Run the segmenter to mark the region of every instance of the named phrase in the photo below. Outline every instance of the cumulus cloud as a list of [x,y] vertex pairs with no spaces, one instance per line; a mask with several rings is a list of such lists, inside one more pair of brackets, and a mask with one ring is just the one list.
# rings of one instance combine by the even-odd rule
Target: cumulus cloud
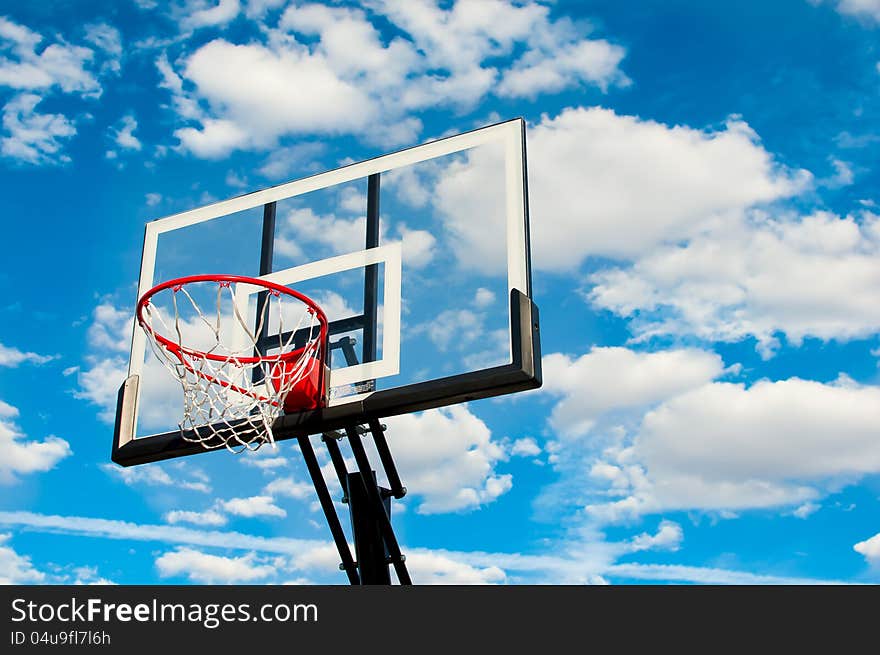
[[237,17],[241,9],[239,0],[187,0],[177,10],[180,15],[181,26],[186,29],[193,30],[208,27],[216,27],[226,25]]
[[85,26],[85,40],[105,54],[106,58],[101,67],[101,71],[116,74],[121,71],[121,61],[123,53],[121,34],[117,28],[107,23],[96,23]]
[[142,146],[141,141],[133,134],[137,128],[138,124],[133,115],[127,115],[122,118],[120,128],[113,130],[113,137],[116,144],[122,148],[128,150],[141,150]]
[[683,349],[654,352],[640,352],[621,347],[593,347],[590,352],[576,359],[560,353],[552,353],[543,358],[544,383],[543,392],[560,397],[551,412],[550,423],[559,434],[565,437],[578,437],[587,434],[601,416],[617,411],[650,406],[690,389],[698,387],[720,376],[724,368],[721,358],[717,354],[695,349]]
[[273,566],[262,562],[254,552],[238,557],[228,557],[209,554],[190,548],[182,547],[160,555],[154,562],[160,576],[164,578],[182,576],[194,582],[205,584],[239,584],[264,579],[275,574],[277,570]]
[[880,472],[880,449],[875,435],[880,415],[880,388],[852,383],[829,384],[793,378],[779,381],[759,381],[750,386],[719,382],[707,384],[673,397],[645,415],[633,439],[604,451],[591,474],[595,482],[617,499],[589,504],[586,513],[604,521],[670,510],[701,510],[715,511],[800,506],[866,476]]
[[531,457],[539,455],[542,451],[540,447],[534,439],[530,437],[518,439],[513,443],[510,450],[510,454],[514,456],[531,456]]
[[97,96],[102,92],[97,78],[86,68],[94,58],[94,53],[90,48],[63,43],[52,43],[38,52],[38,47],[44,40],[41,35],[4,17],[0,17],[0,67],[0,85],[20,90],[45,90],[55,87],[66,93],[76,93]]
[[165,486],[205,493],[209,493],[211,489],[207,476],[199,469],[187,469],[187,480],[173,475],[160,465],[155,463],[149,465],[124,468],[115,464],[107,463],[100,466],[109,475],[117,477],[127,485],[132,486],[144,485],[149,486]]
[[275,179],[301,177],[303,173],[313,172],[318,169],[317,159],[325,150],[324,144],[317,142],[307,142],[279,148],[273,148],[264,163],[257,171],[262,175],[271,179]]
[[395,455],[395,460],[409,490],[422,498],[417,511],[424,514],[471,510],[491,502],[512,488],[512,475],[496,473],[495,465],[506,457],[500,444],[492,440],[491,432],[487,425],[464,406],[458,406],[389,418],[385,421],[389,427],[387,438]]
[[0,449],[3,453],[0,463],[0,484],[11,484],[17,481],[20,475],[49,471],[61,460],[73,454],[69,443],[64,439],[51,435],[40,441],[29,439],[21,431],[15,421],[19,414],[19,410],[0,399]]
[[474,585],[503,584],[508,580],[505,571],[497,566],[490,566],[480,567],[467,564],[441,553],[427,552],[414,552],[407,557],[407,566],[413,579],[421,585]]
[[866,337],[880,330],[880,217],[867,211],[857,216],[840,217],[824,211],[805,216],[773,218],[761,213],[715,226],[684,244],[663,246],[643,255],[632,266],[604,268],[591,276],[589,298],[593,305],[633,319],[629,325],[639,339],[661,334],[692,335],[711,341],[737,341],[751,335],[756,338],[764,355],[769,356],[777,345],[776,333],[784,333],[790,341],[798,345],[805,336],[841,340]]
[[30,165],[53,165],[66,163],[71,160],[63,151],[66,141],[76,134],[75,121],[62,113],[40,113],[36,108],[41,101],[55,94],[61,94],[94,100],[102,94],[100,76],[106,72],[119,72],[118,58],[121,48],[118,31],[105,24],[87,25],[84,36],[96,49],[69,43],[59,35],[50,43],[40,33],[0,16],[0,88],[12,89],[16,94],[4,104],[2,121],[3,129],[0,141],[0,154]]
[[182,510],[174,510],[167,512],[164,516],[165,521],[171,524],[182,523],[189,523],[194,525],[209,526],[221,526],[226,524],[228,519],[221,513],[213,509],[210,509],[202,512]]
[[[575,271],[588,256],[630,259],[649,253],[660,244],[678,241],[700,233],[706,224],[740,214],[745,208],[791,196],[808,186],[812,177],[806,171],[791,171],[776,163],[746,123],[733,117],[721,128],[703,130],[682,126],[672,126],[600,108],[568,108],[554,118],[546,116],[528,132],[530,206],[533,213],[542,217],[542,229],[532,233],[533,266],[540,270],[558,272]],[[501,152],[479,147],[444,171],[437,185],[437,201],[447,226],[459,240],[458,255],[478,270],[501,271],[505,261],[504,243],[489,243],[483,238],[485,221],[503,222],[503,216],[498,212],[500,189]],[[485,204],[475,205],[474,199],[485,198]]]
[[678,550],[683,539],[683,531],[680,525],[671,521],[664,520],[661,523],[656,534],[652,535],[647,533],[643,533],[633,538],[630,543],[630,548],[635,552],[647,550],[667,550],[674,551]]
[[30,557],[18,554],[8,543],[12,535],[0,533],[0,584],[5,585],[30,584],[36,584],[45,583],[46,575],[34,567]]
[[880,567],[880,533],[866,540],[856,543],[853,547],[854,550],[864,556],[869,563],[870,564],[875,567]]
[[[492,0],[459,0],[447,8],[421,3],[375,0],[364,9],[303,3],[288,7],[276,17],[266,12],[277,5],[263,2],[246,9],[246,15],[261,19],[265,41],[244,44],[220,37],[197,48],[172,66],[165,58],[159,63],[179,114],[188,124],[175,131],[182,147],[200,157],[217,158],[237,148],[267,149],[286,136],[311,133],[328,135],[353,134],[390,146],[415,140],[423,124],[410,113],[439,105],[467,109],[492,92],[507,96],[528,96],[584,84],[605,88],[627,82],[619,67],[625,51],[607,40],[589,38],[590,26],[552,19],[547,6]],[[210,17],[211,25],[226,23],[240,13],[237,1],[229,0],[200,13],[189,13],[183,22]],[[400,34],[390,37],[376,26],[389,21]],[[513,57],[505,64],[500,63],[503,57]]]
[[219,505],[223,510],[230,514],[243,517],[286,517],[286,511],[274,504],[273,496],[265,495],[259,495],[245,498],[234,498],[226,501],[222,501]]
[[[361,251],[364,247],[366,232],[365,208],[359,209],[352,203],[346,206],[347,195],[343,193],[338,214],[314,212],[310,207],[291,209],[284,218],[275,246],[276,252],[295,261],[303,259],[303,245],[311,245],[319,251],[310,250],[310,258]],[[421,269],[428,265],[433,257],[436,238],[425,230],[410,229],[405,223],[396,223],[390,234],[387,221],[381,224],[380,243],[385,244],[397,241],[401,243],[402,259],[407,266],[413,269]]]
[[71,158],[62,151],[64,141],[75,135],[76,131],[72,121],[62,114],[48,113],[40,113],[35,109],[42,99],[38,94],[24,93],[16,96],[4,106],[2,120],[4,135],[0,143],[0,154],[32,165],[68,163]]
[[619,67],[625,55],[623,47],[601,40],[584,40],[558,46],[549,52],[530,50],[509,70],[505,73],[497,89],[498,96],[525,97],[533,98],[540,94],[558,92],[582,82],[592,84],[605,91],[612,84],[626,85],[630,82]]
[[[119,308],[110,301],[102,300],[93,311],[87,334],[90,350],[85,357],[84,363],[77,372],[77,388],[73,393],[75,398],[91,402],[100,409],[99,419],[112,424],[115,418],[117,394],[128,373],[128,359],[124,354],[130,350],[134,317],[132,311]],[[175,429],[182,413],[182,397],[180,384],[173,378],[156,357],[149,352],[145,361],[141,385],[141,397],[138,420],[139,426],[145,430],[163,431]]]
[[276,478],[265,486],[263,490],[264,493],[273,496],[286,496],[301,500],[307,500],[312,498],[315,494],[314,487],[309,483],[294,480],[291,476],[283,478]]

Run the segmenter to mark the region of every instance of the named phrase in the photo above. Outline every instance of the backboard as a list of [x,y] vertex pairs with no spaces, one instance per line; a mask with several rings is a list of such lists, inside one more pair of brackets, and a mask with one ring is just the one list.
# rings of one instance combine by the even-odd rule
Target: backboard
[[[326,407],[286,414],[274,422],[276,440],[314,434],[370,420],[534,388],[541,384],[537,307],[532,303],[524,121],[517,119],[438,140],[150,222],[146,225],[138,297],[160,282],[184,276],[219,273],[257,277],[294,289],[317,301],[329,318],[329,391]],[[203,452],[204,448],[182,438],[178,424],[182,392],[151,352],[143,331],[134,326],[128,377],[119,392],[113,460],[126,466]],[[242,312],[255,312],[258,287],[243,285],[234,292]]]

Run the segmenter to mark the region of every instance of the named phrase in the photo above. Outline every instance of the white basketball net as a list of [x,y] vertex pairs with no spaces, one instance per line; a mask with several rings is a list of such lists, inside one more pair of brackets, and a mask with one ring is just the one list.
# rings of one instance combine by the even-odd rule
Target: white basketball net
[[[257,449],[265,443],[274,443],[272,424],[284,411],[284,404],[290,392],[307,379],[315,380],[322,364],[320,323],[314,309],[298,298],[271,289],[266,291],[262,311],[249,321],[240,313],[230,281],[191,282],[156,293],[143,308],[141,322],[155,355],[180,383],[183,390],[183,419],[179,424],[182,438],[211,450],[222,445],[234,453]],[[273,336],[261,345],[259,337],[271,323]],[[205,310],[201,305],[212,304],[211,310]]]

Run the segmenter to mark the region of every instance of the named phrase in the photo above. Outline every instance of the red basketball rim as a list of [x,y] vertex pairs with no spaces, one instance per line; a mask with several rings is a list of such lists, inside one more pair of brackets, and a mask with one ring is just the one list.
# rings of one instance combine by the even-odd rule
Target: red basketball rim
[[[223,362],[230,358],[189,348],[162,335],[146,322],[143,315],[144,309],[149,305],[151,297],[164,290],[176,287],[180,288],[188,284],[201,282],[234,283],[243,283],[264,288],[264,289],[296,298],[309,307],[315,313],[320,325],[320,341],[322,349],[327,337],[328,323],[326,315],[317,303],[300,292],[269,281],[245,276],[221,274],[204,274],[177,278],[161,283],[144,293],[138,302],[136,313],[138,323],[160,343],[171,351],[197,358],[203,358]],[[260,362],[277,362],[295,358],[299,354],[298,350],[276,355],[239,357],[234,358],[243,364],[254,364]]]

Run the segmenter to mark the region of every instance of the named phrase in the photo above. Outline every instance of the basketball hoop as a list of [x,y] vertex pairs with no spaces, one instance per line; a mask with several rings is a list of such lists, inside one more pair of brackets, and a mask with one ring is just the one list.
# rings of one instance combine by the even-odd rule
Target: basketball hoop
[[[147,291],[138,302],[136,316],[156,356],[181,384],[184,396],[183,419],[179,424],[182,438],[211,449],[223,446],[235,453],[256,449],[268,442],[274,444],[272,422],[286,412],[317,409],[326,403],[328,373],[326,369],[328,322],[325,314],[313,300],[290,288],[260,279],[233,275],[194,275],[164,282]],[[236,297],[234,285],[244,284],[262,288],[255,315],[251,316]],[[212,310],[202,309],[210,303]]]

